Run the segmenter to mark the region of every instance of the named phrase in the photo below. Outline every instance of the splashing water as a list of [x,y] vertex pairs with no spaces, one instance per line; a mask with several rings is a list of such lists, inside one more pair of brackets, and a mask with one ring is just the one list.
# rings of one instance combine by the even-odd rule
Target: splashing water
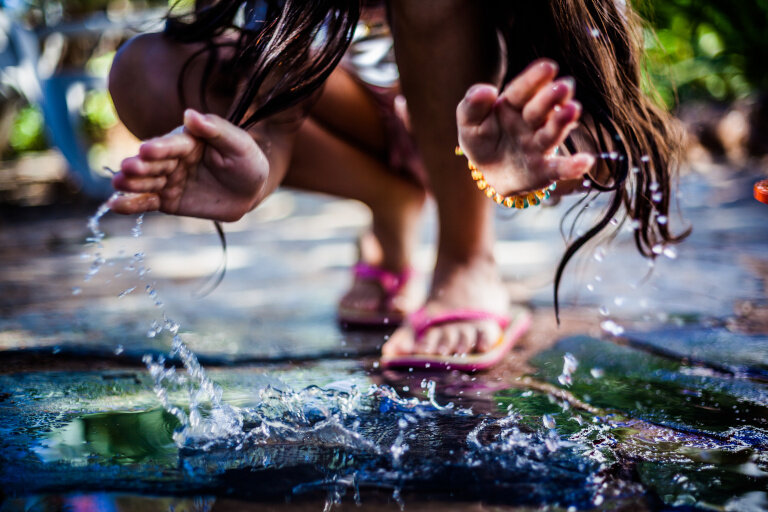
[[[219,457],[223,452],[234,458],[272,444],[332,446],[385,459],[394,472],[385,477],[392,482],[392,498],[402,505],[400,481],[414,471],[423,471],[417,454],[412,454],[412,440],[418,439],[420,430],[443,415],[472,417],[471,410],[456,408],[451,402],[443,406],[437,402],[435,380],[421,380],[422,399],[401,397],[392,387],[385,385],[346,385],[340,382],[325,389],[314,385],[298,390],[276,378],[268,378],[269,384],[255,391],[248,406],[238,406],[224,400],[222,387],[211,379],[183,338],[180,324],[168,315],[155,283],[147,279],[150,274],[143,252],[135,252],[123,269],[136,275],[141,284],[124,289],[118,296],[123,297],[143,287],[147,296],[160,311],[162,317],[153,321],[145,334],[152,339],[168,333],[171,348],[166,356],[144,355],[143,360],[151,377],[153,391],[164,410],[177,419],[178,425],[172,435],[173,442],[188,457]],[[529,471],[536,474],[548,467],[547,457],[572,444],[560,439],[553,416],[546,415],[542,420],[545,429],[530,431],[520,424],[520,416],[513,411],[501,419],[480,419],[466,438],[466,445],[460,451],[469,458],[468,467],[474,464],[500,463],[499,453],[515,453],[515,471]],[[96,250],[88,276],[93,277],[105,263],[102,242],[105,236],[98,223],[109,210],[105,203],[88,222]],[[344,489],[353,487],[358,501],[356,473],[347,474],[339,472],[321,486],[329,490],[326,507],[339,503]],[[573,355],[565,354],[562,377],[565,386],[570,384],[578,363]],[[135,239],[141,236],[144,217],[139,216],[131,233]],[[394,429],[381,428],[382,423],[393,422]],[[366,422],[379,424],[378,430],[366,426]],[[383,437],[382,432],[392,433]]]
[[578,361],[574,355],[570,353],[566,353],[563,358],[564,362],[562,372],[558,379],[559,383],[564,386],[571,386],[573,382],[573,374],[578,367]]

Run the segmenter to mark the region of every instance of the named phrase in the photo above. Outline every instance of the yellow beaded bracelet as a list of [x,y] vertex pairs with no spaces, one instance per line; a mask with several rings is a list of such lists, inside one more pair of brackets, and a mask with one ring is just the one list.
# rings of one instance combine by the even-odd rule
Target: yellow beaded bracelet
[[[498,204],[508,208],[513,208],[522,209],[538,205],[545,199],[549,199],[551,192],[556,189],[556,183],[551,184],[550,186],[521,195],[503,196],[496,191],[495,188],[488,183],[483,174],[472,162],[467,159],[468,165],[472,178],[480,190],[485,192],[486,196],[492,199]],[[463,152],[458,145],[455,150],[456,156],[464,156]]]

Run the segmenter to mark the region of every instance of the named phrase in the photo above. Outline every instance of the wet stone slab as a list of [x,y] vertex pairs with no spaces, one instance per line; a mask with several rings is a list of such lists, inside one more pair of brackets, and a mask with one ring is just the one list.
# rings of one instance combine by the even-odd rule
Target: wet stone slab
[[[768,508],[768,392],[766,378],[768,324],[757,313],[768,310],[768,209],[749,198],[751,175],[691,176],[683,180],[682,215],[693,223],[694,235],[674,253],[663,253],[653,270],[635,254],[628,225],[611,245],[600,243],[568,269],[561,297],[566,319],[560,332],[540,325],[552,321],[551,276],[564,245],[557,225],[573,199],[554,207],[500,215],[498,260],[515,300],[533,305],[539,322],[504,365],[479,375],[381,371],[375,358],[389,331],[343,330],[335,322],[335,304],[349,282],[355,239],[369,219],[357,204],[282,192],[245,220],[227,227],[227,275],[217,290],[199,299],[196,294],[222,262],[220,244],[209,222],[148,215],[139,238],[131,236],[134,218],[104,217],[106,265],[92,281],[83,283],[95,250],[82,246],[87,234],[84,215],[56,216],[0,229],[0,364],[44,354],[63,371],[80,359],[124,368],[104,371],[20,372],[4,365],[0,370],[0,510],[188,510],[246,510],[258,506],[318,509],[324,505],[421,508],[471,508],[481,501],[498,507],[650,510],[680,508],[759,510]],[[157,387],[141,360],[166,354],[169,368],[180,361],[169,354],[173,324],[222,390],[223,403],[215,406],[196,380]],[[415,262],[425,282],[433,257],[434,224],[428,224]],[[139,252],[151,272],[140,278],[131,266]],[[563,373],[565,353],[579,361],[569,380]],[[178,406],[177,416],[160,406],[166,390],[169,406]],[[147,336],[172,318],[170,329]],[[199,397],[203,402],[193,415],[190,404]]]
[[[768,482],[768,389],[765,385],[606,341],[573,336],[534,357],[530,375],[486,380],[459,374],[426,374],[372,371],[367,363],[333,360],[289,366],[263,366],[212,370],[209,375],[223,387],[225,403],[250,411],[238,434],[173,441],[180,424],[177,418],[158,407],[150,379],[141,371],[15,374],[0,377],[0,429],[2,436],[0,484],[8,496],[36,495],[67,490],[222,496],[265,502],[333,500],[404,500],[407,507],[427,499],[487,502],[510,506],[617,507],[628,500],[640,507],[654,509],[666,505],[731,506],[739,500],[758,501]],[[570,386],[559,383],[566,352],[579,359]],[[183,389],[172,389],[171,402],[183,407],[189,400]],[[432,404],[426,399],[431,379],[438,391]]]

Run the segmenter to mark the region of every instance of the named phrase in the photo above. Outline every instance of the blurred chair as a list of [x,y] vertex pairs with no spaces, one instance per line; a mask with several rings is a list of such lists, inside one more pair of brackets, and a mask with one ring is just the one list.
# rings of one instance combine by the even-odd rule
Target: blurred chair
[[83,194],[94,199],[104,199],[111,194],[112,189],[108,175],[99,170],[91,169],[88,158],[89,141],[83,136],[82,108],[88,91],[106,89],[106,79],[88,73],[84,70],[59,71],[58,66],[67,38],[100,35],[107,31],[118,31],[126,36],[140,32],[159,30],[165,11],[154,9],[117,21],[110,19],[105,13],[97,13],[84,20],[70,23],[63,23],[34,30],[27,28],[0,9],[0,140],[2,140],[2,118],[8,116],[22,100],[41,109],[49,140],[66,158],[73,180]]

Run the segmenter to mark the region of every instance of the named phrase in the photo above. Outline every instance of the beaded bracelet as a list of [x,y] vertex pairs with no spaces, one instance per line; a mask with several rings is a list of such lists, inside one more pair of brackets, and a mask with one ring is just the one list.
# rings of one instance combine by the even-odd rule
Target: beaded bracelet
[[[486,196],[492,199],[498,204],[508,208],[522,209],[538,205],[545,199],[549,199],[551,192],[556,189],[556,183],[551,184],[550,186],[521,195],[503,196],[496,191],[495,188],[488,183],[483,174],[472,162],[467,159],[468,167],[471,173],[471,176],[480,190],[485,192]],[[458,145],[455,150],[456,156],[464,156],[463,152]]]

